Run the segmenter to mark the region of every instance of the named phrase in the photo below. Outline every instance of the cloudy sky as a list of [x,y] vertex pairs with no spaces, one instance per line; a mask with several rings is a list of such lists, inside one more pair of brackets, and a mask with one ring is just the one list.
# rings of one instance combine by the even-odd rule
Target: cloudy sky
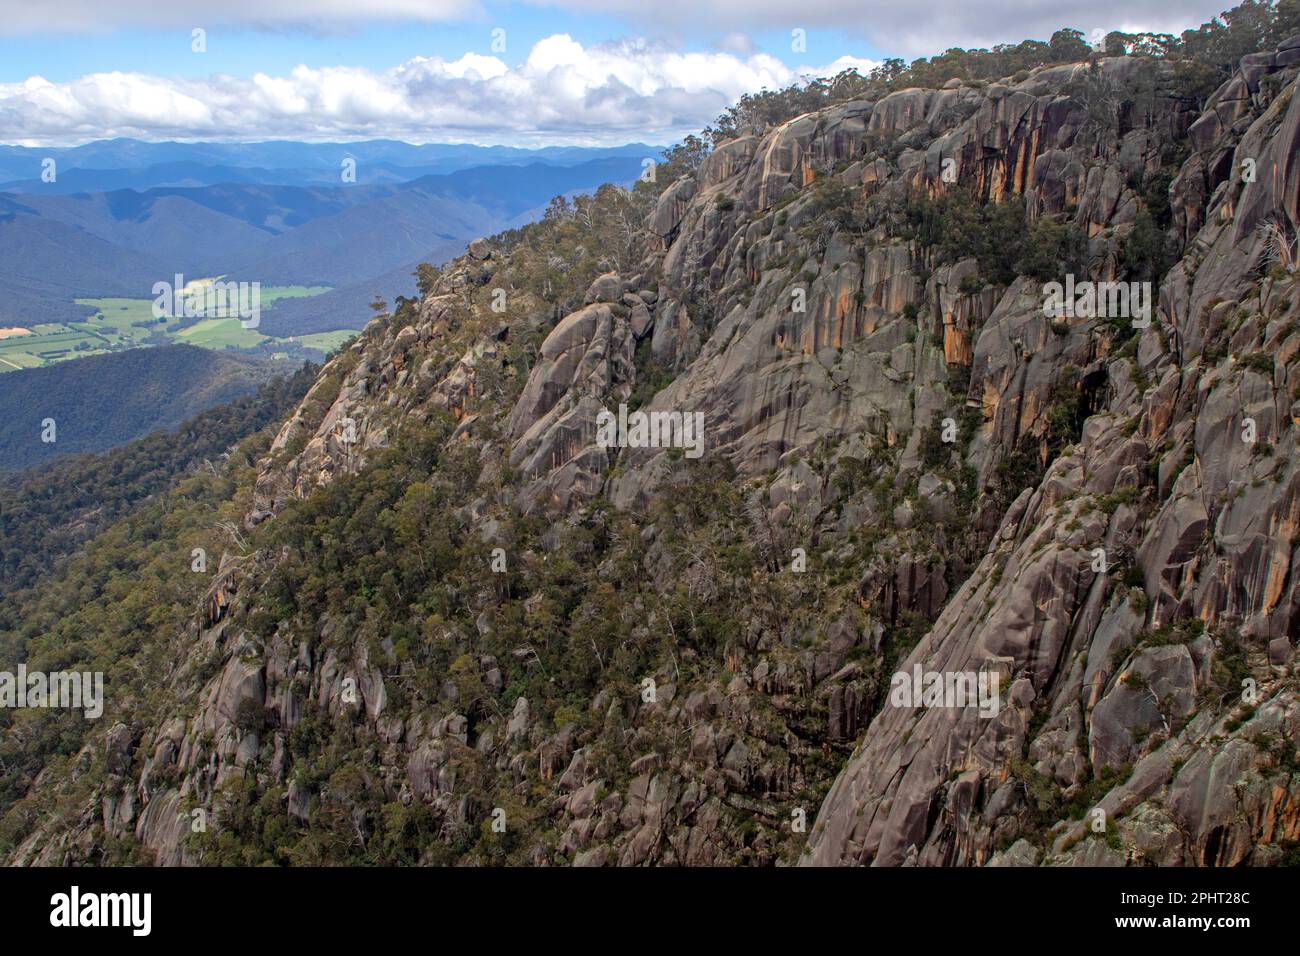
[[167,0],[0,0],[0,143],[67,145],[102,138],[261,140],[275,138],[318,140],[393,138],[409,141],[524,145],[668,142],[699,129],[742,94],[853,66],[865,69],[889,55],[908,59],[948,49],[1048,37],[1057,28],[1179,31],[1199,24],[1229,5],[1225,0],[797,0],[534,0],[508,4],[479,0]]

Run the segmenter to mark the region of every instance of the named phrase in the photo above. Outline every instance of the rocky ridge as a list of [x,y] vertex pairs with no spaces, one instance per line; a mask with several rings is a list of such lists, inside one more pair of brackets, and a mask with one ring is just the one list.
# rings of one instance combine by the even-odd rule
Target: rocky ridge
[[[717,146],[697,170],[658,192],[632,252],[606,260],[577,298],[560,306],[524,283],[517,250],[477,241],[399,321],[381,316],[327,368],[261,461],[245,514],[248,534],[266,531],[294,504],[363,472],[408,434],[436,427],[476,471],[458,511],[460,532],[523,563],[560,553],[567,534],[611,506],[634,521],[622,569],[648,580],[644,596],[618,612],[629,636],[658,619],[649,595],[682,586],[696,608],[730,588],[752,608],[732,639],[683,673],[675,656],[646,672],[656,691],[610,682],[567,721],[524,694],[477,712],[449,674],[414,704],[390,642],[362,640],[352,625],[324,614],[308,640],[285,626],[253,635],[244,616],[279,558],[270,547],[223,562],[215,599],[177,638],[176,715],[160,723],[125,714],[94,744],[107,774],[75,819],[51,816],[11,856],[22,864],[87,860],[106,839],[134,839],[163,865],[202,862],[187,815],[240,782],[282,790],[286,819],[307,826],[324,795],[305,779],[291,735],[314,717],[350,725],[370,791],[434,810],[441,833],[482,824],[506,791],[541,834],[515,859],[538,864],[801,862],[815,865],[1270,864],[1300,838],[1295,748],[1300,717],[1292,660],[1300,603],[1296,574],[1297,287],[1295,274],[1271,265],[1266,223],[1297,234],[1300,38],[1247,59],[1201,111],[1179,94],[1167,65],[1123,57],[1035,71],[1022,81],[909,91],[833,106]],[[982,249],[941,255],[916,209],[961,195],[1069,229],[1089,280],[1129,279],[1132,241],[1167,181],[1165,241],[1176,250],[1149,326],[1044,316],[1041,275],[1001,275]],[[598,413],[637,400],[645,411],[705,413],[707,460],[735,486],[738,527],[767,567],[751,581],[734,581],[670,538],[663,508],[693,481],[675,449],[600,447]],[[485,699],[502,701],[513,669],[532,667],[532,645],[488,648],[508,606],[542,614],[541,593],[501,596],[484,587],[470,634],[451,626],[439,638],[463,650]],[[916,666],[941,671],[999,670],[1001,712],[890,707],[889,674]],[[507,516],[516,512],[544,527],[540,550],[516,554]],[[357,809],[348,822],[364,844],[374,822]],[[186,660],[219,662],[200,683]],[[487,305],[496,288],[508,291],[504,316]]]

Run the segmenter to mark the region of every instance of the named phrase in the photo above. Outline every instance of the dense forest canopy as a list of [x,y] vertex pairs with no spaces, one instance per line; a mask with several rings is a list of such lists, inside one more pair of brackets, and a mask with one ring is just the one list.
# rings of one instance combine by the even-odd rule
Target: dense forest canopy
[[58,559],[103,528],[126,516],[144,499],[163,492],[187,472],[208,462],[215,468],[229,448],[247,436],[280,419],[299,403],[320,367],[307,362],[290,377],[273,379],[255,393],[203,411],[173,430],[160,430],[108,452],[71,455],[26,472],[0,475],[0,598],[37,580]]

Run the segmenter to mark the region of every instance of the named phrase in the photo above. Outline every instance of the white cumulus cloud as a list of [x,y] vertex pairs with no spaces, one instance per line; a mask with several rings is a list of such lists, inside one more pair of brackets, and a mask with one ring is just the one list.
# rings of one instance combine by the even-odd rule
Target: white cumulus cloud
[[869,70],[873,62],[845,56],[826,66],[789,67],[771,55],[681,51],[637,39],[585,47],[565,33],[538,40],[522,63],[512,66],[495,57],[468,53],[455,60],[419,56],[382,73],[358,67],[295,68],[285,76],[167,78],[128,72],[97,73],[56,84],[36,76],[19,83],[0,84],[0,129],[5,142],[59,145],[120,135],[148,139],[397,138],[415,142],[472,142],[528,145],[540,143],[609,144],[633,141],[666,142],[706,125],[743,93],[782,87],[802,77],[833,74],[850,65]]
[[1202,24],[1239,0],[978,0],[708,0],[653,0],[527,0],[534,5],[579,12],[619,16],[628,22],[689,31],[786,31],[802,27],[809,35],[810,50],[814,31],[822,30],[864,37],[886,54],[909,59],[941,53],[952,47],[976,48],[1031,39],[1047,39],[1058,28],[1073,27],[1090,36],[1093,30],[1133,29],[1175,33]]
[[508,17],[511,5],[549,8],[570,15],[597,14],[617,18],[635,28],[697,36],[707,34],[733,52],[741,37],[764,31],[829,30],[865,38],[886,54],[911,58],[939,53],[950,47],[983,47],[1030,38],[1043,39],[1065,25],[1085,31],[1131,28],[1170,32],[1196,26],[1235,4],[1236,0],[926,0],[922,6],[907,0],[561,0],[523,0],[517,3],[480,0],[223,0],[218,5],[209,0],[59,0],[56,5],[25,0],[0,0],[0,35],[103,31],[126,28],[171,29],[229,26],[277,29],[305,28],[327,33],[375,22],[448,22]]

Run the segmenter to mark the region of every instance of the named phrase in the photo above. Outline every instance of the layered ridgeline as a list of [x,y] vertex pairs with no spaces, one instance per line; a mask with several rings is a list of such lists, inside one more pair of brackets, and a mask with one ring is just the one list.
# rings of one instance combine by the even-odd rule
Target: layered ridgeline
[[15,472],[45,466],[66,455],[104,451],[160,429],[170,429],[210,407],[250,394],[277,375],[293,374],[285,362],[233,352],[221,352],[184,344],[90,356],[50,366],[6,373],[0,395],[0,476],[12,477]]
[[[264,383],[255,393],[209,408],[190,418],[174,430],[159,429],[104,454],[82,453],[21,472],[0,474],[0,602],[12,591],[30,586],[84,542],[152,496],[165,492],[174,482],[196,468],[216,467],[230,447],[249,434],[278,421],[296,406],[313,380],[317,366],[306,363],[293,375]],[[121,382],[114,395],[128,390],[130,386]],[[33,421],[30,434],[39,433],[39,421]],[[199,355],[215,354],[192,348]]]
[[[290,418],[111,528],[11,605],[0,665],[105,671],[106,706],[98,722],[61,710],[4,710],[1,844],[10,863],[1002,863],[1268,864],[1293,860],[1300,835],[1300,703],[1291,665],[1300,583],[1292,569],[1298,512],[1295,231],[1300,172],[1299,36],[1244,56],[1236,28],[1150,56],[1093,56],[1068,32],[1042,44],[748,99],[723,119],[712,150],[692,139],[658,168],[655,182],[554,204],[543,222],[472,245],[331,361]],[[1040,63],[997,81],[970,77],[1021,54]]]

